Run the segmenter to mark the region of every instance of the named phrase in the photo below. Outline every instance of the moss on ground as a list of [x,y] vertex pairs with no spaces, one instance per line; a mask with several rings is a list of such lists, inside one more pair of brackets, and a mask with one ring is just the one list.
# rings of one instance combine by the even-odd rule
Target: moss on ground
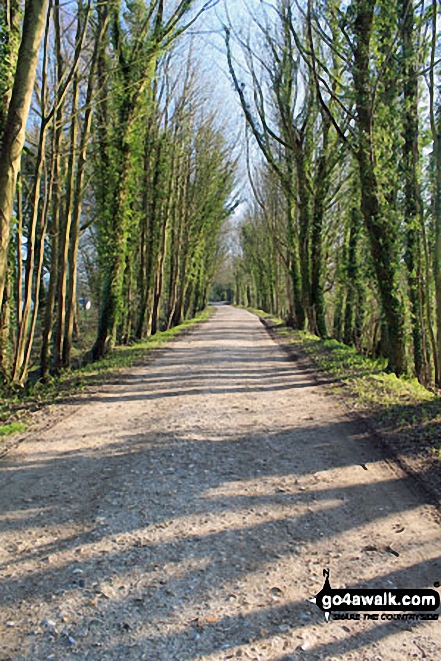
[[27,427],[27,425],[21,422],[12,422],[14,423],[0,425],[0,441],[4,437],[9,436],[16,433],[21,433],[25,431]]

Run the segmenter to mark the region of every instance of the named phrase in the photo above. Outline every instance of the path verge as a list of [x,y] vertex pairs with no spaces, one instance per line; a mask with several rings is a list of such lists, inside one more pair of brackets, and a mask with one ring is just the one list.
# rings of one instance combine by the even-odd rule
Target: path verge
[[326,384],[328,392],[337,398],[350,414],[363,422],[367,427],[388,449],[388,454],[409,475],[415,478],[432,502],[441,510],[441,396],[427,390],[415,379],[399,378],[384,371],[385,363],[381,360],[372,360],[360,354],[354,349],[334,340],[322,340],[310,334],[293,330],[285,326],[281,320],[260,310],[248,309],[256,314],[272,336],[290,355],[291,359],[312,365],[318,382]]
[[145,364],[155,359],[164,348],[176,339],[194,330],[196,326],[208,320],[215,311],[215,307],[210,306],[193,318],[167,331],[159,332],[154,337],[124,346],[118,346],[104,359],[93,363],[89,362],[76,369],[63,372],[60,376],[52,378],[44,383],[37,381],[24,390],[0,394],[0,458],[23,441],[43,424],[47,428],[56,422],[61,414],[49,415],[52,404],[61,404],[94,392],[106,383],[112,383],[124,371],[137,365]]

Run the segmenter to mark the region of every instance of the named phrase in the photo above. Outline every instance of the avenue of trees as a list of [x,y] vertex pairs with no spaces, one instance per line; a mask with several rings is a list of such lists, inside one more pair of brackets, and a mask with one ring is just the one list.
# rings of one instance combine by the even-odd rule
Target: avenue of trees
[[210,284],[222,254],[221,237],[223,224],[231,213],[235,166],[226,142],[196,82],[190,49],[179,50],[184,34],[213,3],[187,0],[75,1],[62,3],[58,0],[10,0],[1,7],[0,24],[0,369],[3,384],[24,385],[32,372],[43,378],[71,365],[73,343],[79,331],[78,317],[79,275],[86,282],[95,321],[95,338],[91,342],[91,358],[100,359],[116,344],[141,339],[178,324],[206,306]]
[[337,0],[275,0],[254,13],[247,37],[231,23],[225,30],[229,72],[247,124],[249,177],[254,199],[240,228],[240,250],[234,262],[237,302],[282,315],[296,328],[305,329],[321,337],[333,337],[371,355],[387,357],[389,369],[399,375],[410,371],[423,383],[441,386],[441,79],[440,10],[437,0],[353,0],[344,3]]
[[[225,255],[225,229],[235,205],[233,197],[237,165],[232,155],[234,136],[219,128],[220,120],[205,96],[192,53],[199,44],[189,36],[199,19],[218,4],[217,0],[68,0],[8,0],[0,10],[0,378],[3,384],[24,386],[31,373],[43,379],[72,365],[74,344],[82,329],[79,298],[90,297],[90,359],[102,359],[116,344],[132,342],[176,325],[205,306],[213,279]],[[225,27],[225,68],[244,119],[250,200],[239,227],[240,247],[233,256],[236,301],[283,316],[291,326],[347,343],[372,356],[384,356],[395,374],[412,373],[425,385],[441,387],[441,18],[437,0],[272,0],[251,4],[245,28],[231,15]]]

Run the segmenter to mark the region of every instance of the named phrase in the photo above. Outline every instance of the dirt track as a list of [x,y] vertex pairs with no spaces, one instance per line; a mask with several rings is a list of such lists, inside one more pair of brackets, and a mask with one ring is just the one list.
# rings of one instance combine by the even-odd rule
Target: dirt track
[[348,419],[339,402],[326,394],[307,369],[289,360],[253,315],[241,310],[221,307],[211,320],[174,344],[153,364],[137,368],[76,407],[73,414],[19,446],[0,461],[0,609],[0,659],[27,660],[172,661],[242,659],[289,661],[296,659],[344,659],[393,661],[441,658],[441,622],[325,622],[322,612],[307,600],[323,587],[322,569],[330,568],[332,587],[423,588],[441,580],[441,529],[433,512],[407,478],[384,462],[381,449]]

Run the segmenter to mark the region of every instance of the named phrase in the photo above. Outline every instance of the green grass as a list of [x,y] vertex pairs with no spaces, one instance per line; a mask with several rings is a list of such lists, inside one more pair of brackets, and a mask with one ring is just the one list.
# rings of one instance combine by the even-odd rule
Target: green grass
[[14,434],[23,432],[27,429],[27,425],[23,423],[19,422],[15,422],[8,424],[0,425],[0,438],[8,436]]
[[299,345],[310,355],[321,370],[330,374],[337,379],[339,387],[344,386],[355,397],[360,407],[378,407],[385,409],[399,405],[420,404],[437,400],[436,396],[425,388],[414,378],[398,377],[385,371],[387,361],[383,358],[374,360],[359,353],[355,349],[335,340],[324,340],[305,332],[292,332],[291,344]]
[[[88,362],[75,369],[65,371],[59,376],[50,378],[44,382],[36,381],[29,384],[24,390],[12,389],[6,392],[0,393],[0,435],[10,434],[24,430],[18,427],[25,424],[30,412],[59,400],[68,398],[92,386],[96,386],[115,376],[121,371],[127,369],[147,358],[152,351],[161,347],[196,324],[208,320],[214,311],[215,307],[209,307],[194,318],[183,323],[169,330],[158,333],[149,339],[133,343],[126,346],[118,346],[104,359],[95,363]],[[1,429],[7,430],[2,434]]]

